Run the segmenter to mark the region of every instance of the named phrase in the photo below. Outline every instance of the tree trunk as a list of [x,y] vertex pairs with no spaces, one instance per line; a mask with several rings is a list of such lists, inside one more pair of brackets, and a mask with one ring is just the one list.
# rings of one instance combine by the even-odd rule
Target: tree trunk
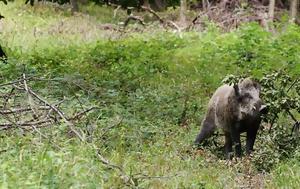
[[180,24],[183,26],[187,25],[186,24],[186,14],[185,16],[186,12],[187,6],[186,0],[180,0]]
[[88,0],[79,0],[79,3],[84,5],[88,4]]
[[270,0],[269,3],[269,21],[270,23],[273,22],[274,18],[274,14],[275,4],[275,0]]
[[156,6],[158,11],[160,11],[165,10],[167,5],[166,6],[166,1],[164,0],[154,0],[155,6]]
[[291,22],[295,22],[297,14],[298,4],[298,0],[291,0],[290,9],[290,20]]
[[206,11],[208,8],[208,2],[209,4],[208,0],[202,0],[202,7],[203,11]]
[[146,7],[150,7],[149,0],[144,0],[143,2],[143,6]]
[[70,3],[72,8],[71,9],[72,13],[77,12],[79,11],[78,0],[70,0]]

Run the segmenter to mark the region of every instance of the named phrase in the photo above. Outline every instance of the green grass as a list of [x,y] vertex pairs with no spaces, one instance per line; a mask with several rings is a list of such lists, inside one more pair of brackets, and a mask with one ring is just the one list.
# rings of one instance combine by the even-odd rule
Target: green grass
[[268,183],[271,189],[272,188],[276,187],[277,188],[296,188],[300,185],[299,178],[300,180],[300,176],[299,167],[300,169],[299,160],[298,162],[296,157],[288,162],[287,162],[280,164],[277,168],[273,170],[272,175],[274,179],[273,178],[273,183]]
[[[26,75],[62,80],[63,82],[41,81],[28,83],[32,88],[53,103],[65,97],[68,99],[61,109],[70,114],[81,109],[78,101],[72,97],[76,95],[86,108],[95,105],[101,108],[89,114],[85,120],[76,124],[76,128],[82,131],[87,141],[82,143],[75,137],[69,136],[66,125],[61,124],[39,130],[45,137],[34,131],[26,132],[17,129],[13,131],[1,131],[0,142],[0,188],[129,188],[117,169],[112,169],[102,164],[96,154],[95,147],[112,163],[122,167],[127,176],[131,176],[139,188],[238,188],[245,186],[256,188],[262,187],[277,188],[285,187],[292,188],[299,188],[299,168],[296,151],[286,158],[268,159],[268,157],[277,157],[273,138],[276,134],[269,134],[266,129],[261,130],[255,147],[262,153],[255,153],[254,157],[230,162],[223,160],[222,151],[212,143],[203,150],[194,150],[191,145],[199,129],[199,122],[203,116],[209,97],[225,76],[230,74],[254,76],[259,78],[273,70],[286,69],[293,79],[299,77],[300,69],[300,28],[291,24],[286,31],[273,35],[254,24],[249,24],[229,33],[221,33],[212,24],[202,33],[190,32],[179,34],[152,29],[141,33],[134,32],[121,35],[117,31],[106,30],[98,26],[105,23],[117,23],[124,18],[122,10],[117,18],[111,18],[113,9],[89,5],[81,7],[82,13],[72,16],[67,8],[61,9],[51,4],[40,4],[32,8],[18,1],[7,6],[0,3],[1,14],[6,17],[0,24],[0,41],[9,56],[9,65],[0,64],[1,83],[17,79],[22,73],[26,64]],[[278,127],[293,123],[283,115],[278,123]],[[105,129],[121,120],[121,123],[105,132]],[[1,88],[1,93],[6,93],[10,88]]]

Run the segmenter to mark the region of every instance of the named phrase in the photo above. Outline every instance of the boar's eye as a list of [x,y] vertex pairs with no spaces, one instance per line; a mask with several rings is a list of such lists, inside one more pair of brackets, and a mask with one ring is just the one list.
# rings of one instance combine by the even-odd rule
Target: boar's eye
[[247,100],[248,99],[243,96],[239,96],[237,100],[238,100],[239,103],[245,103]]
[[251,95],[248,93],[247,92],[244,96],[244,98],[253,99],[252,95]]
[[242,95],[241,95],[237,98],[238,102],[242,103],[246,103],[250,100],[253,99],[252,95],[248,94],[250,93],[246,93]]

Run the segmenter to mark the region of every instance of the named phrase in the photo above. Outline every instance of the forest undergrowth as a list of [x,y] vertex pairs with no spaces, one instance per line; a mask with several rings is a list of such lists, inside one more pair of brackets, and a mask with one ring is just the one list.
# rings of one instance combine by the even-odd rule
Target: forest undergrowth
[[[59,8],[52,4],[36,4],[33,8],[17,2],[6,5],[0,4],[1,14],[6,17],[0,21],[0,43],[8,57],[7,64],[0,63],[0,130],[0,188],[300,188],[299,139],[293,118],[300,121],[299,79],[300,67],[300,27],[292,24],[278,27],[277,33],[270,33],[255,23],[245,24],[234,30],[225,32],[209,21],[202,32],[191,31],[187,32],[170,31],[154,26],[148,26],[142,30],[139,24],[131,24],[125,29],[117,24],[125,18],[122,10],[113,18],[113,9],[88,6],[82,8],[82,13],[71,15],[67,9]],[[254,147],[255,151],[251,156],[229,161],[224,159],[222,147],[224,137],[219,133],[210,139],[207,145],[200,149],[193,148],[193,141],[200,128],[200,122],[204,115],[209,98],[223,80],[248,76],[259,79],[265,88],[264,99],[272,108],[261,127]]]

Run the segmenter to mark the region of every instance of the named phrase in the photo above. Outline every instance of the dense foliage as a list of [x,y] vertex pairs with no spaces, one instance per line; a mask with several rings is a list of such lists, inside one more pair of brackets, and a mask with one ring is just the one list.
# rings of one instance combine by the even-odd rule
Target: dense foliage
[[[77,124],[76,128],[82,131],[87,142],[80,142],[78,138],[69,136],[67,126],[63,123],[47,128],[39,129],[40,133],[33,131],[27,132],[20,129],[1,131],[0,146],[0,181],[1,187],[18,188],[22,187],[33,188],[49,187],[58,188],[83,187],[88,188],[104,187],[125,188],[124,177],[117,169],[105,166],[99,159],[95,149],[114,164],[119,165],[139,188],[229,188],[246,186],[253,187],[299,187],[299,138],[295,135],[290,136],[294,121],[285,113],[286,101],[293,100],[299,97],[299,84],[295,85],[288,91],[282,88],[289,87],[300,75],[300,27],[291,24],[275,35],[266,31],[256,24],[249,24],[229,33],[222,33],[211,23],[203,33],[170,33],[162,31],[149,31],[142,34],[134,33],[121,36],[110,36],[104,31],[93,30],[88,17],[80,16],[72,18],[67,14],[52,9],[38,8],[34,11],[21,10],[24,17],[18,17],[14,20],[8,17],[21,13],[11,7],[2,10],[8,19],[3,23],[7,25],[0,36],[1,44],[8,56],[8,64],[1,64],[0,75],[2,83],[17,80],[24,71],[29,76],[46,79],[30,85],[40,95],[49,97],[49,102],[65,97],[68,103],[63,107],[65,111],[74,111],[79,108],[78,101],[85,107],[96,105],[99,109],[89,114],[86,122]],[[250,76],[260,79],[266,88],[265,99],[272,107],[270,112],[277,111],[277,116],[271,131],[268,123],[262,125],[255,147],[256,151],[252,157],[225,163],[222,154],[222,137],[213,137],[209,144],[202,150],[197,150],[192,147],[192,142],[198,131],[209,97],[227,75]],[[289,102],[291,112],[299,119],[299,101]],[[68,30],[60,28],[61,19],[64,19],[64,25]],[[59,80],[63,82],[52,83],[51,80]],[[87,24],[76,22],[83,19]],[[5,89],[1,88],[1,93],[6,93]],[[83,27],[90,28],[88,33]],[[39,16],[40,20],[30,16]],[[30,30],[23,28],[36,28]]]

